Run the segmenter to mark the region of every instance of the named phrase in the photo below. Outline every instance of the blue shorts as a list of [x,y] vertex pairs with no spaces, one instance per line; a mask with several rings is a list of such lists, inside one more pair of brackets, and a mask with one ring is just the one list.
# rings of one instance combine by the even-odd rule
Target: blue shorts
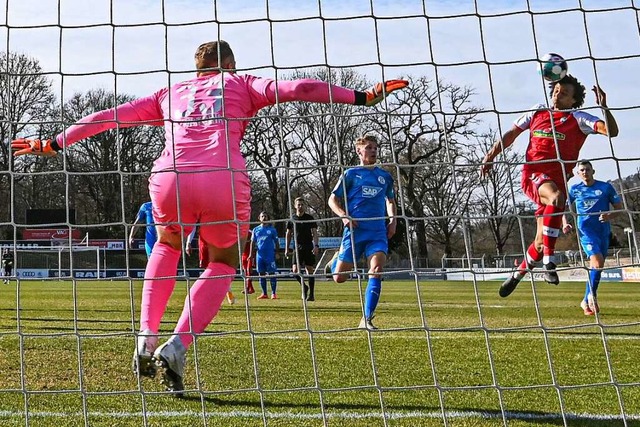
[[277,270],[277,268],[275,260],[267,259],[263,258],[258,255],[256,258],[256,271],[259,273],[275,273]]
[[585,236],[584,234],[580,236],[580,243],[585,253],[590,257],[594,255],[599,254],[606,258],[608,254],[609,242],[609,235],[605,236]]
[[388,240],[385,231],[354,230],[353,236],[354,250],[352,250],[352,235],[350,227],[345,227],[341,244],[338,256],[338,261],[355,264],[353,256],[355,251],[355,260],[357,261],[364,254],[366,258],[378,252],[388,253]]

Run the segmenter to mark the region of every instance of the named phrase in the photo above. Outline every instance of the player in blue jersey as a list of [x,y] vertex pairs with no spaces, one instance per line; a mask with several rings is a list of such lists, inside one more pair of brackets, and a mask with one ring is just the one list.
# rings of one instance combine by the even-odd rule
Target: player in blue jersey
[[256,270],[260,276],[260,284],[262,292],[258,299],[267,299],[267,284],[266,275],[271,274],[270,282],[272,294],[270,299],[277,299],[277,281],[275,274],[277,270],[276,263],[276,252],[279,248],[279,240],[277,231],[274,226],[269,223],[269,215],[263,210],[259,215],[260,224],[252,230],[252,234],[250,252],[252,255],[256,249]]
[[[617,211],[623,208],[620,197],[611,184],[594,179],[594,170],[590,161],[579,161],[577,170],[577,174],[583,182],[571,186],[569,193],[569,203],[575,203],[575,209],[577,216],[577,225],[581,247],[590,259],[590,268],[584,298],[581,302],[581,307],[585,315],[593,315],[600,311],[597,299],[597,292],[601,274],[608,251],[611,228],[609,221],[614,213],[609,211],[612,205]],[[565,226],[565,232],[570,228]]]
[[333,212],[340,217],[344,225],[343,239],[337,256],[331,268],[335,283],[341,283],[346,281],[358,260],[363,254],[366,258],[369,268],[368,284],[365,292],[364,315],[360,323],[360,328],[377,329],[372,322],[381,291],[381,275],[385,264],[388,251],[388,239],[394,235],[396,230],[396,205],[392,177],[388,172],[377,166],[378,142],[374,136],[364,136],[355,141],[356,154],[360,160],[360,166],[348,169],[344,172],[329,198],[328,203]]
[[132,226],[129,237],[129,246],[133,248],[134,236],[138,228],[140,223],[146,224],[145,241],[145,248],[147,257],[150,257],[153,247],[157,240],[157,233],[153,218],[152,207],[152,202],[145,202],[140,207],[135,220]]

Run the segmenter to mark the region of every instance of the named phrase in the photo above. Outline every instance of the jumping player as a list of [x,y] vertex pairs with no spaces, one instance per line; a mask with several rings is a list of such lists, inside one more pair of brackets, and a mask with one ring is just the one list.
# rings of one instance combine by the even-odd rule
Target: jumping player
[[597,291],[608,250],[611,231],[610,219],[615,213],[609,212],[612,205],[617,211],[623,208],[621,199],[611,184],[594,179],[594,171],[591,162],[585,160],[578,163],[577,174],[583,182],[571,186],[569,193],[569,203],[575,203],[577,218],[577,227],[582,248],[589,258],[590,262],[589,278],[586,283],[585,295],[580,305],[585,315],[593,315],[599,312],[599,307],[597,297]]
[[[158,238],[146,267],[135,361],[139,374],[151,376],[155,373],[154,366],[160,366],[166,388],[177,396],[183,395],[183,375],[187,349],[192,345],[196,334],[202,333],[216,315],[234,277],[239,260],[239,249],[244,243],[249,224],[251,192],[250,183],[240,145],[249,119],[255,116],[261,108],[283,102],[300,101],[372,106],[382,101],[389,92],[407,87],[408,81],[396,80],[380,83],[365,92],[338,87],[325,82],[309,79],[284,81],[237,74],[234,53],[226,41],[204,42],[195,52],[196,77],[160,90],[151,95],[84,117],[52,140],[17,139],[11,142],[14,155],[32,154],[50,156],[80,140],[110,129],[146,125],[165,126],[166,144],[161,155],[155,162],[149,181],[149,188]],[[176,282],[177,267],[182,251],[183,239],[193,228],[184,224],[202,223],[200,234],[208,246],[209,263],[186,297],[183,311],[170,339],[157,348],[160,323]]]
[[[392,176],[386,171],[376,166],[378,150],[378,140],[372,136],[364,136],[356,140],[355,145],[356,152],[360,160],[360,166],[347,169],[341,177],[329,198],[328,204],[334,213],[340,217],[344,225],[343,239],[332,269],[333,278],[336,283],[341,283],[349,279],[349,274],[341,274],[352,270],[359,258],[363,255],[367,258],[369,278],[365,294],[364,315],[358,327],[372,330],[377,329],[372,322],[381,292],[381,275],[385,264],[388,251],[388,239],[394,235],[396,230],[396,206]],[[385,216],[390,220],[385,224]]]
[[540,104],[522,115],[516,120],[512,128],[505,133],[500,140],[496,141],[484,158],[480,170],[480,175],[484,176],[490,172],[493,160],[502,150],[511,146],[519,135],[527,129],[530,130],[529,144],[526,153],[526,161],[522,170],[522,188],[526,196],[537,204],[537,233],[534,241],[527,249],[525,258],[510,278],[502,284],[499,293],[501,297],[506,297],[512,293],[526,273],[542,262],[544,266],[544,278],[546,282],[557,285],[559,283],[554,256],[556,241],[562,226],[562,214],[565,208],[566,198],[566,183],[571,174],[587,136],[595,133],[614,137],[618,135],[618,126],[613,116],[607,107],[605,92],[598,86],[592,87],[596,97],[596,103],[602,107],[605,113],[606,121],[580,110],[575,110],[583,105],[585,97],[585,88],[575,77],[568,75],[557,82],[550,84],[551,110]]

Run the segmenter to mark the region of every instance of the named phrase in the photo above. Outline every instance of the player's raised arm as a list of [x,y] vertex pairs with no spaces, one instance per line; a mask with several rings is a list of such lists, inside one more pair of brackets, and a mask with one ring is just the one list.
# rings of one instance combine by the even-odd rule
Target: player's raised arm
[[609,109],[607,105],[607,100],[606,93],[598,86],[594,84],[592,90],[595,94],[596,98],[596,103],[603,108],[605,115],[605,121],[598,121],[596,124],[596,132],[603,135],[607,135],[611,137],[617,137],[619,133],[619,129],[616,121],[614,117]]
[[505,149],[511,146],[515,140],[523,131],[522,129],[515,125],[513,127],[502,135],[501,139],[497,139],[483,159],[480,168],[480,177],[486,177],[493,167],[493,159]]

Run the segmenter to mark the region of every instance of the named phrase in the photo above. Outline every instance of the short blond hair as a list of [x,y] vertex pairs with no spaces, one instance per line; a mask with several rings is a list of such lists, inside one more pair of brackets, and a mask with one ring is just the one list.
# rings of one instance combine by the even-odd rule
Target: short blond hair
[[230,59],[234,60],[234,54],[228,42],[222,40],[203,43],[198,47],[194,56],[196,68],[199,70],[219,67]]
[[374,136],[370,135],[365,135],[356,139],[355,144],[356,147],[363,146],[370,142],[377,144],[375,145],[379,145],[378,139]]

